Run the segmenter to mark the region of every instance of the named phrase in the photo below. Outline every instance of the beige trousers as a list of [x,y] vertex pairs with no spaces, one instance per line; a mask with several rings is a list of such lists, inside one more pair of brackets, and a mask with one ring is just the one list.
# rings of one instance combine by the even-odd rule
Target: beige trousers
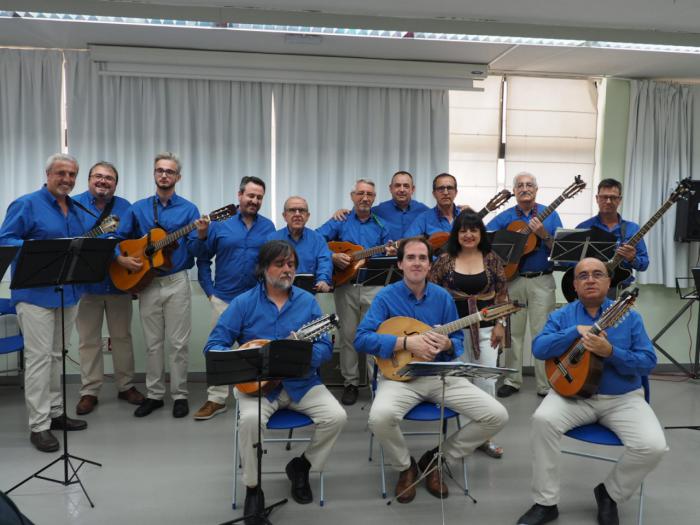
[[[45,308],[21,301],[16,306],[18,321],[23,334],[25,367],[24,377],[25,395],[30,431],[35,432],[49,430],[52,418],[59,417],[63,412],[61,382],[62,360],[61,308]],[[65,322],[64,321],[66,346],[70,340],[72,329],[77,312],[77,306],[64,308]]]
[[87,294],[82,296],[78,306],[76,325],[79,336],[79,345],[81,380],[82,386],[80,392],[81,396],[86,395],[98,396],[104,380],[104,369],[102,347],[102,329],[104,317],[106,317],[110,340],[115,382],[120,393],[133,388],[134,370],[134,358],[131,333],[132,301],[130,294],[113,294],[97,295]]
[[[229,394],[229,386],[225,385],[221,385],[217,386],[209,386],[207,389],[207,400],[221,405],[225,405]],[[211,295],[209,299],[212,309],[212,323],[211,321],[212,328],[216,325],[221,314],[225,311],[229,304],[215,296]]]
[[[411,456],[400,428],[400,424],[404,416],[409,410],[422,401],[437,403],[441,402],[442,394],[442,381],[436,377],[420,377],[408,382],[399,382],[380,377],[375,397],[372,404],[369,416],[369,426],[383,447],[386,461],[398,471],[409,469]],[[450,435],[442,445],[446,460],[454,462],[471,453],[477,447],[498,433],[508,421],[508,413],[503,405],[464,378],[447,377],[445,387],[445,406],[464,416],[461,428]]]
[[[505,350],[505,367],[513,368],[518,371],[506,377],[504,383],[520,389],[522,382],[523,355],[525,344],[526,324],[529,324],[531,334],[533,338],[542,330],[549,314],[555,307],[555,282],[553,276],[550,274],[532,278],[518,277],[508,284],[509,297],[511,301],[518,301],[527,305],[527,307],[510,316],[511,333],[512,347]],[[544,362],[533,358],[537,388],[537,392],[546,392],[550,388],[546,376]]]
[[[298,403],[292,401],[284,389],[273,403],[263,396],[261,407],[262,411],[261,420],[263,434],[268,420],[277,409],[288,408],[305,414],[313,420],[316,428],[304,455],[314,470],[322,470],[339,435],[347,421],[347,414],[340,404],[324,385],[316,385],[307,392]],[[253,487],[257,485],[257,465],[256,450],[253,445],[257,442],[257,426],[258,422],[257,397],[238,392],[239,428],[239,447],[243,471],[243,480],[246,486]]]
[[350,283],[337,288],[334,292],[335,309],[340,321],[337,343],[339,350],[340,364],[345,386],[352,385],[359,386],[358,354],[354,347],[354,341],[356,328],[368,310],[374,298],[382,287],[376,286],[355,286]]
[[146,376],[147,398],[162,400],[165,394],[165,347],[167,341],[170,352],[169,358],[170,372],[170,393],[173,400],[188,399],[187,378],[189,351],[188,347],[191,331],[191,290],[186,270],[170,275],[156,278],[139,296],[140,315],[146,347]]
[[[470,362],[492,367],[496,367],[498,359],[498,348],[491,348],[490,339],[493,327],[487,327],[483,328],[479,328],[479,344],[480,354],[479,359],[476,359],[474,353],[471,342],[471,335],[468,329],[464,330],[464,353],[461,357],[462,362]],[[482,378],[479,377],[471,379],[472,383],[492,397],[496,396],[496,378]]]
[[598,421],[615,432],[625,446],[623,454],[603,483],[614,501],[622,502],[628,499],[640,485],[646,475],[654,469],[668,449],[662,428],[651,407],[645,400],[641,388],[623,395],[597,395],[587,399],[564,398],[551,389],[532,417],[531,440],[533,464],[532,494],[535,502],[542,505],[556,505],[559,501],[560,476],[559,469],[560,442],[563,434],[572,428]]

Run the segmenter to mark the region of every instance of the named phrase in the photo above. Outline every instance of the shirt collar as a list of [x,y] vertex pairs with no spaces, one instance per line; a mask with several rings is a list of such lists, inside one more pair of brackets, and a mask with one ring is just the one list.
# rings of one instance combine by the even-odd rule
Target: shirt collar
[[[415,301],[419,301],[415,296],[412,290],[408,287],[403,279],[400,281],[402,288],[403,294],[407,297]],[[429,283],[426,279],[426,284],[423,295],[419,302],[425,301],[429,295]]]

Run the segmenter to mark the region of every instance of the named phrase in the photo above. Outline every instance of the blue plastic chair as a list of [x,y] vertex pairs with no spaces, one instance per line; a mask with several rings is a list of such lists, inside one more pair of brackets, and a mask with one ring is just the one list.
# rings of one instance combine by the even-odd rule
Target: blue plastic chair
[[[3,370],[2,373],[17,372],[22,375],[24,367],[24,346],[23,337],[17,324],[17,334],[11,335],[6,335],[8,322],[0,328],[0,355],[5,355],[17,352],[17,368]],[[16,316],[16,310],[12,305],[10,299],[0,299],[0,317],[9,316]]]
[[[294,429],[312,425],[314,424],[312,419],[304,414],[290,409],[279,409],[270,418],[266,426],[267,430],[288,430],[288,434],[286,438],[279,438],[263,437],[263,443],[286,443],[285,449],[290,451],[292,442],[310,442],[311,437],[297,438],[292,437]],[[234,428],[234,474],[233,485],[232,508],[237,509],[237,492],[238,472],[241,467],[239,453],[238,428],[239,417],[238,402],[236,401]],[[319,504],[322,508],[325,502],[324,485],[324,475],[322,471],[319,474],[320,479],[319,484]]]
[[[580,441],[596,445],[614,446],[619,447],[624,445],[617,435],[610,429],[599,423],[591,423],[571,429],[565,433],[565,436]],[[562,449],[562,453],[575,456],[616,463],[619,459],[582,452]],[[642,525],[643,519],[644,483],[642,482],[640,489],[640,495],[638,509],[638,525]],[[650,399],[650,390],[649,381],[647,376],[642,376],[642,384],[644,391],[645,400],[649,403]]]

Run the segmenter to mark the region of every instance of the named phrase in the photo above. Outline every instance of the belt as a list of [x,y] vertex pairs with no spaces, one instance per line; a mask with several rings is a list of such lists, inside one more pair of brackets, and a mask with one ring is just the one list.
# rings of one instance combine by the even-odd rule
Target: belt
[[545,270],[547,271],[535,272],[525,272],[519,273],[520,278],[521,277],[528,278],[534,278],[539,277],[544,275],[548,275],[553,273],[553,270]]

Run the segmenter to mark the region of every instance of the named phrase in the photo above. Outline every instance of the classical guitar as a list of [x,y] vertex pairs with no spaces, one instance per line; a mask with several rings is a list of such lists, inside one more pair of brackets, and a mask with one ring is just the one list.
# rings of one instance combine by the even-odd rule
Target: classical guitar
[[104,234],[113,232],[117,230],[119,223],[119,217],[114,215],[109,215],[102,220],[99,225],[96,226],[81,236],[88,238],[94,238]]
[[[582,181],[581,175],[577,175],[574,182],[562,192],[563,193],[544,210],[536,216],[542,223],[560,205],[567,199],[572,198],[580,192],[586,187],[586,183]],[[538,236],[534,234],[530,228],[528,223],[522,220],[517,220],[508,225],[507,230],[528,235],[521,257],[530,254],[538,247],[540,240]],[[505,274],[508,280],[511,280],[517,276],[520,261],[504,265]]]
[[[509,315],[518,311],[523,307],[516,302],[493,305],[475,313],[443,325],[432,327],[418,320],[408,317],[399,316],[388,319],[379,326],[376,333],[394,335],[398,337],[404,337],[432,331],[439,334],[446,335],[482,321],[491,321]],[[396,350],[390,358],[381,358],[374,356],[379,369],[386,378],[398,381],[407,381],[412,378],[398,375],[398,371],[412,361],[425,361],[406,350]]]
[[[140,271],[131,271],[125,268],[115,261],[111,264],[109,272],[114,285],[119,289],[131,293],[138,293],[147,287],[156,275],[156,269],[170,266],[170,251],[178,240],[196,229],[195,221],[171,233],[159,228],[153,228],[144,236],[139,239],[128,239],[119,243],[120,251],[123,256],[137,257],[144,263]],[[211,212],[208,216],[208,221],[220,221],[225,220],[235,215],[237,210],[235,206],[231,204]]]
[[[296,340],[313,341],[338,326],[338,317],[334,314],[329,314],[316,319],[304,325],[298,330],[290,334],[287,338]],[[241,392],[251,395],[257,395],[259,388],[258,382],[239,383],[235,387]],[[247,342],[233,351],[260,347],[271,341],[268,339],[256,339]],[[259,384],[263,394],[266,394],[273,390],[280,382],[278,379],[271,381],[263,381]]]
[[[586,350],[580,337],[561,356],[546,360],[545,365],[546,375],[551,386],[559,394],[565,397],[580,397],[587,398],[597,393],[599,383],[603,368],[603,362],[600,357]],[[638,289],[636,288],[631,291],[625,291],[618,300],[602,313],[600,318],[591,328],[591,333],[597,335],[606,329],[619,323],[626,315],[633,305],[638,295]]]
[[[660,208],[625,244],[632,246],[636,246],[643,237],[677,201],[688,196],[693,191],[690,179],[683,179]],[[608,271],[612,276],[610,287],[613,289],[628,279],[632,273],[632,269],[624,268],[620,266],[624,260],[623,257],[616,253],[606,264]],[[564,295],[568,302],[576,300],[577,296],[573,285],[574,279],[574,267],[567,269],[562,278],[561,288]]]

